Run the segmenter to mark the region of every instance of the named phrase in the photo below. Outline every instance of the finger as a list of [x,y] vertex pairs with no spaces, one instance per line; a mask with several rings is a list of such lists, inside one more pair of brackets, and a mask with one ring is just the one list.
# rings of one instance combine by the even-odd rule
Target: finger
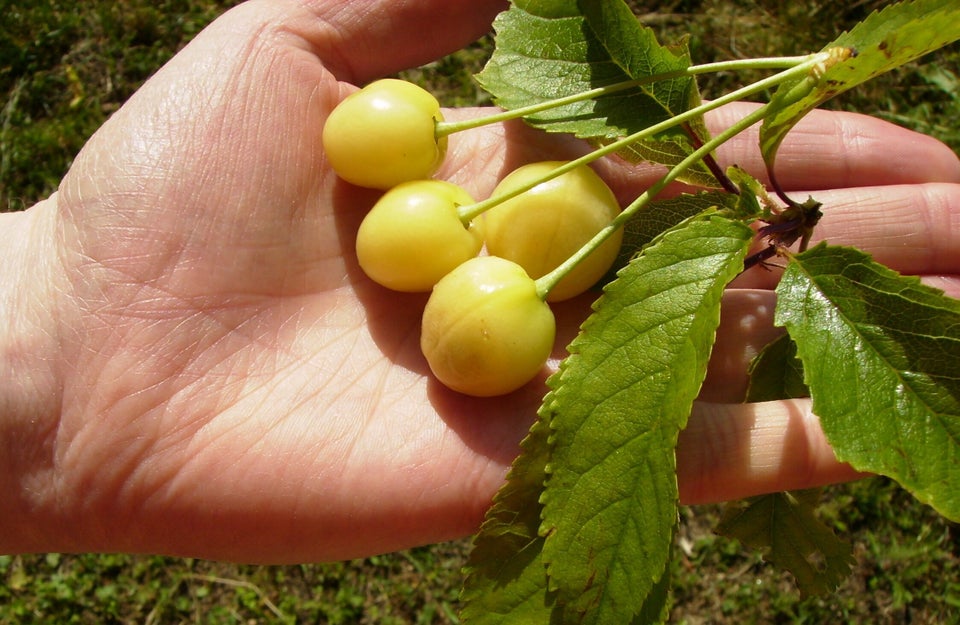
[[504,0],[472,0],[464,2],[451,2],[444,0],[420,0],[416,2],[397,2],[393,0],[315,0],[306,4],[324,24],[315,39],[318,55],[338,79],[356,84],[428,62],[460,49],[489,31],[494,16],[508,5]]
[[950,276],[930,276],[922,277],[920,281],[929,286],[943,291],[945,295],[956,299],[960,299],[960,275],[954,275]]
[[820,193],[816,198],[824,204],[824,215],[814,241],[827,240],[856,246],[871,253],[877,261],[888,265],[904,273],[925,275],[960,272],[960,184],[930,183],[919,185],[878,186]]
[[[823,216],[814,233],[812,244],[822,241],[857,247],[872,255],[875,260],[905,274],[924,276],[960,276],[960,184],[929,183],[925,184],[879,186],[820,191],[813,196],[823,204]],[[736,285],[741,287],[772,288],[781,272],[758,267],[738,278]]]
[[[863,186],[933,182],[960,182],[960,161],[950,148],[934,138],[917,133],[867,115],[853,113],[815,110],[802,119],[787,135],[776,156],[776,173],[778,180],[786,190],[811,190]],[[725,165],[738,164],[767,183],[766,169],[759,151],[759,126],[754,126],[720,148],[717,153],[718,159]],[[738,103],[721,108],[707,116],[709,126],[714,133],[737,122],[754,104]]]
[[[931,182],[960,182],[960,159],[948,146],[933,138],[866,115],[844,112],[815,110],[802,119],[788,134],[777,154],[775,168],[777,179],[784,190],[809,192],[816,190],[879,185],[912,184]],[[759,125],[755,125],[733,138],[718,149],[715,155],[722,167],[738,165],[769,186],[770,180],[759,146]],[[606,170],[605,175],[616,186],[630,190],[621,192],[635,197],[663,172],[646,165],[628,165]],[[752,103],[740,102],[722,107],[705,115],[709,131],[716,133],[731,126],[758,106]],[[800,202],[806,197],[798,193]]]
[[[727,403],[736,403],[744,400],[749,383],[748,367],[765,346],[782,335],[786,330],[774,325],[776,294],[771,290],[762,289],[730,288],[723,295],[720,321],[705,380],[699,396],[700,401]],[[923,280],[928,285],[941,290],[949,297],[960,297],[960,276],[930,276]]]
[[[778,180],[787,191],[796,191],[800,200],[806,199],[805,193],[819,190],[933,182],[960,182],[960,161],[950,148],[932,138],[865,115],[827,111],[813,111],[788,136],[780,150],[776,166]],[[481,187],[489,188],[488,177],[502,176],[513,167],[533,160],[578,158],[591,150],[590,146],[565,135],[549,134],[519,123],[496,125],[453,135],[448,161],[440,174],[471,184],[482,165]],[[664,174],[664,168],[646,163],[626,163],[615,158],[605,158],[593,164],[615,191],[622,204],[628,204]],[[752,127],[717,150],[722,165],[741,165],[765,183],[769,182],[758,144],[758,127]],[[707,118],[713,131],[729,126],[757,105],[739,102],[708,114]],[[479,117],[490,113],[489,109],[447,111],[448,118]]]
[[771,290],[731,289],[725,292],[722,300],[721,317],[706,377],[699,397],[701,401],[728,403],[740,402],[744,400],[749,382],[748,367],[765,346],[783,334],[784,330],[773,325],[776,297]]
[[[704,389],[680,438],[677,454],[679,487],[683,504],[694,504],[733,500],[762,493],[805,488],[855,479],[863,475],[837,460],[822,432],[818,418],[811,413],[809,400],[793,400],[748,404],[741,403],[747,382],[746,367],[759,350],[783,331],[772,324],[775,295],[769,291],[731,290],[724,294],[720,326]],[[563,319],[567,339],[572,336],[576,310],[573,305],[561,311],[572,316]]]
[[681,502],[685,504],[699,504],[734,500],[765,493],[808,488],[853,480],[864,476],[848,465],[837,460],[820,427],[819,420],[811,411],[809,399],[747,404],[726,404],[696,403],[687,427],[681,434],[677,452],[678,474]]

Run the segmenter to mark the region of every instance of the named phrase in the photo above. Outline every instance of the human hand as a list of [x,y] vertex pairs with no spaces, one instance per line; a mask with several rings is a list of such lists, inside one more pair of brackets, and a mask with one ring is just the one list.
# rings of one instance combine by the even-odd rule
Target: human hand
[[[246,2],[217,21],[143,87],[87,144],[55,196],[23,214],[4,216],[10,239],[0,289],[14,294],[0,337],[0,451],[8,513],[0,523],[0,551],[128,551],[265,562],[341,559],[451,538],[474,532],[535,414],[544,389],[543,378],[510,396],[480,400],[454,394],[431,380],[416,339],[424,296],[390,293],[369,282],[357,267],[352,248],[356,227],[376,194],[343,184],[325,165],[318,140],[326,115],[353,85],[454,51],[485,31],[502,2],[262,1]],[[958,274],[958,229],[942,227],[960,213],[960,186],[960,168],[954,155],[934,141],[861,116],[817,114],[795,131],[779,156],[781,183],[800,194],[813,190],[829,207],[818,233],[865,248],[896,269],[930,277]],[[776,332],[769,323],[770,276],[755,270],[727,294],[722,333],[707,385],[679,449],[681,493],[687,502],[713,501],[852,478],[852,470],[836,462],[804,400],[748,406],[733,403],[749,356]],[[505,172],[522,162],[579,154],[584,146],[513,124],[453,136],[441,175],[482,198]],[[599,169],[625,198],[649,185],[653,172],[610,161]],[[557,306],[561,329],[557,359],[587,312],[590,296]],[[720,157],[761,171],[746,139]],[[884,208],[862,207],[861,198],[883,192]]]

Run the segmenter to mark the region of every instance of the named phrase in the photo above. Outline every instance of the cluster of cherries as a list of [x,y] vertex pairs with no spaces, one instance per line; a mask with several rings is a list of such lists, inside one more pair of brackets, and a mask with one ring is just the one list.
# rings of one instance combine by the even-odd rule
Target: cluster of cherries
[[345,98],[329,115],[322,134],[325,156],[340,178],[354,185],[385,191],[363,220],[357,234],[356,251],[360,266],[370,279],[387,288],[404,292],[431,292],[422,316],[421,349],[437,379],[450,389],[473,396],[496,396],[514,391],[538,375],[553,350],[557,324],[549,304],[579,295],[595,284],[611,267],[619,251],[623,233],[618,231],[584,255],[581,248],[620,213],[618,202],[603,180],[587,165],[567,169],[564,162],[550,161],[525,164],[504,177],[487,200],[479,203],[457,184],[431,178],[445,157],[447,140],[438,130],[444,121],[437,98],[418,86],[398,79],[378,80]]

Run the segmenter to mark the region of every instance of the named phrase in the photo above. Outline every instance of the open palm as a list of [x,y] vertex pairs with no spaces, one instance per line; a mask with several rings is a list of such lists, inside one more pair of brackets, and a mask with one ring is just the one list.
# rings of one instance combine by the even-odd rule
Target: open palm
[[[377,195],[340,182],[325,164],[319,138],[326,114],[358,83],[452,52],[485,30],[500,3],[281,1],[249,1],[218,20],[135,95],[88,143],[53,200],[34,217],[55,251],[44,268],[59,355],[57,409],[46,424],[47,476],[35,497],[57,520],[62,549],[140,551],[270,562],[344,558],[455,537],[473,531],[532,420],[543,391],[542,379],[507,397],[479,400],[454,394],[431,380],[419,350],[419,322],[424,296],[391,293],[369,282],[356,265],[352,244],[360,220]],[[568,140],[542,137],[516,123],[454,137],[442,174],[481,198],[513,164],[584,149]],[[865,156],[843,169],[824,172],[811,163],[815,149],[796,148],[798,169],[783,176],[789,187],[802,190],[958,178],[955,160],[933,143],[902,132],[903,162],[920,153],[938,165],[921,169]],[[725,318],[730,339],[721,345],[704,399],[730,401],[750,351],[772,335],[767,319],[753,327]],[[621,194],[629,195],[648,183],[651,175],[612,163],[603,171]],[[769,296],[753,288],[731,293],[728,309],[755,312],[769,307]],[[810,455],[820,474],[800,470],[802,485],[851,476],[849,469]],[[588,297],[561,308],[561,349],[585,314]],[[941,254],[934,261],[904,260],[915,273],[949,274],[958,262]],[[700,465],[687,474],[693,481],[727,452],[717,447],[687,455]],[[734,490],[705,495],[706,481],[684,486],[689,499],[723,498]],[[893,131],[880,123],[849,120],[869,139]],[[957,198],[955,185],[927,185],[923,197],[933,209],[932,193]],[[824,228],[855,240],[860,232],[841,218]],[[904,208],[919,201],[911,187],[897,186]],[[782,415],[806,409],[795,403],[771,408]],[[724,410],[703,402],[698,410],[721,415]],[[756,157],[725,155],[753,165]],[[834,191],[840,203],[854,192]],[[427,22],[437,37],[422,36]]]

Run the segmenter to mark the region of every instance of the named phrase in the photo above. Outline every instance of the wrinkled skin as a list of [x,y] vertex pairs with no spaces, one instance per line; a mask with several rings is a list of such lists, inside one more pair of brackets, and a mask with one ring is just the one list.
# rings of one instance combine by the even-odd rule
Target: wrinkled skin
[[[157,74],[89,141],[55,195],[23,213],[2,215],[0,374],[0,551],[128,551],[275,563],[347,558],[457,537],[475,531],[533,419],[543,391],[542,379],[509,396],[480,400],[460,396],[432,381],[418,349],[417,329],[424,296],[391,294],[368,281],[357,267],[352,246],[358,222],[377,194],[340,183],[326,165],[318,141],[326,114],[359,83],[453,52],[487,30],[501,1],[254,0],[226,13]],[[809,117],[788,139],[778,160],[779,179],[799,197],[814,189],[827,208],[816,237],[861,246],[898,270],[919,275],[956,295],[960,250],[960,170],[955,156],[937,142],[862,116],[818,113]],[[726,296],[720,340],[707,385],[679,445],[680,487],[684,502],[714,501],[855,478],[828,449],[807,401],[737,405],[747,359],[776,332],[770,324],[774,270],[755,269]],[[526,161],[575,157],[585,147],[567,139],[540,136],[517,123],[453,136],[441,175],[483,198],[506,171]],[[648,185],[653,171],[609,163],[600,170],[623,199]],[[591,295],[559,305],[558,357],[586,313]],[[745,138],[721,152],[720,160],[760,171],[754,143]],[[739,114],[731,107],[709,119],[718,128]],[[445,111],[448,120],[481,112]]]

